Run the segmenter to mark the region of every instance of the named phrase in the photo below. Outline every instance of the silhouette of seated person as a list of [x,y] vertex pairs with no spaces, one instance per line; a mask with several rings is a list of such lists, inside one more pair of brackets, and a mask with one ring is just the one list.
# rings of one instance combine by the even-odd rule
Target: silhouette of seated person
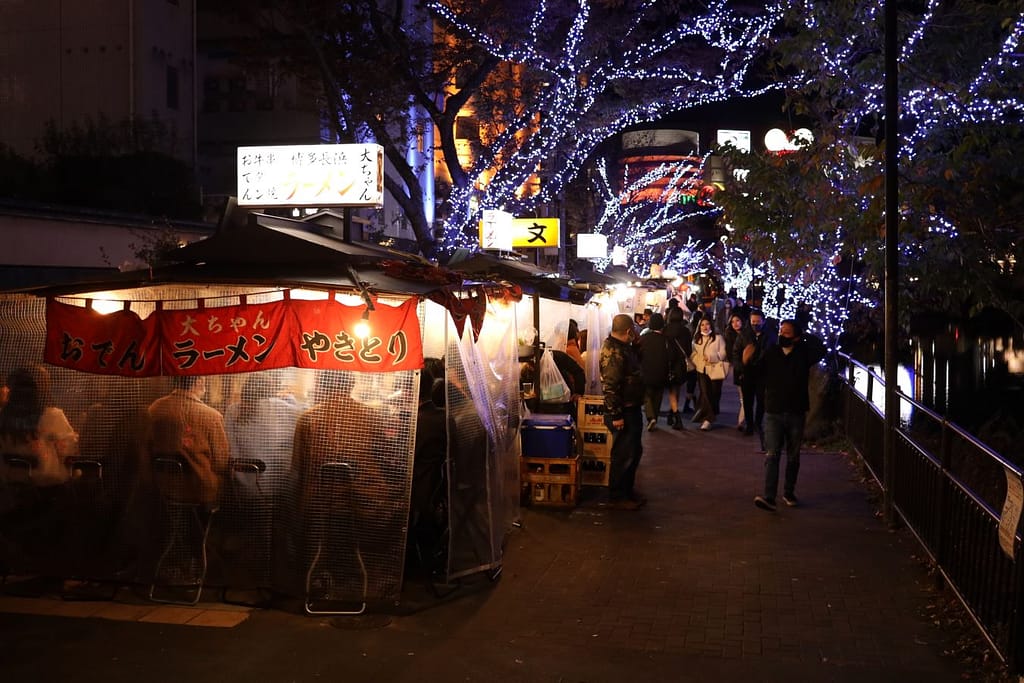
[[162,494],[169,500],[179,503],[199,505],[208,510],[217,507],[224,479],[227,475],[230,447],[221,413],[203,402],[207,387],[207,378],[199,376],[177,376],[172,378],[172,391],[167,395],[157,399],[148,408],[148,434],[145,452],[149,467],[156,465],[155,459],[180,462],[183,476],[179,482],[171,483],[172,478],[155,477]]
[[[292,466],[297,478],[299,513],[307,517],[323,510],[324,505],[356,512],[360,519],[370,522],[373,515],[372,500],[383,493],[384,481],[375,444],[379,439],[384,421],[380,413],[354,399],[352,393],[355,386],[355,373],[347,371],[323,371],[318,375],[315,393],[316,404],[298,418],[293,443]],[[329,466],[330,480],[323,480],[324,465],[344,464],[345,481],[338,481],[338,468]],[[348,500],[331,500],[340,496]]]
[[99,377],[95,379],[95,398],[82,412],[78,419],[80,456],[90,462],[99,464],[105,490],[120,500],[126,499],[138,473],[138,462],[146,437],[148,401],[143,398],[136,384],[140,381],[116,377]]
[[245,471],[232,472],[233,487],[241,498],[278,497],[290,471],[296,423],[301,410],[297,404],[279,395],[281,383],[274,371],[250,373],[243,383],[240,400],[227,408],[225,419],[232,461],[251,464],[264,468],[257,476]]
[[37,365],[12,371],[7,378],[7,400],[0,413],[0,481],[19,479],[36,487],[46,488],[58,486],[68,481],[71,475],[65,459],[78,454],[78,436],[62,410],[52,405],[50,375],[44,367]]
[[[317,376],[314,394],[315,405],[300,416],[295,429],[292,460],[297,492],[296,518],[291,522],[299,544],[290,560],[298,562],[302,576],[323,573],[343,582],[342,594],[356,597],[361,569],[357,557],[365,558],[365,570],[372,573],[377,571],[366,553],[372,544],[386,542],[386,531],[396,525],[386,511],[394,508],[395,496],[383,476],[379,443],[385,423],[383,412],[373,409],[353,398],[357,373],[349,371],[321,371]],[[399,530],[406,521],[404,499],[401,508]]]
[[69,498],[63,485],[70,479],[70,472],[65,459],[77,453],[77,435],[62,410],[51,405],[49,373],[40,365],[13,370],[7,378],[8,398],[0,413],[0,546],[4,551],[0,556],[0,566],[10,560],[11,569],[20,562],[27,562],[28,566],[41,562],[47,567],[53,562],[62,567],[66,537],[67,505]]

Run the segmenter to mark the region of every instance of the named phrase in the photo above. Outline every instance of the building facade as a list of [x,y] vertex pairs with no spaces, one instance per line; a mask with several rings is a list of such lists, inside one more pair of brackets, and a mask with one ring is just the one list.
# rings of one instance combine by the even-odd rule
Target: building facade
[[194,165],[196,160],[195,89],[195,0],[14,0],[0,3],[0,142],[24,157],[38,158],[44,134],[50,126],[60,134],[106,122],[117,127],[155,120],[167,133],[159,139],[159,151]]

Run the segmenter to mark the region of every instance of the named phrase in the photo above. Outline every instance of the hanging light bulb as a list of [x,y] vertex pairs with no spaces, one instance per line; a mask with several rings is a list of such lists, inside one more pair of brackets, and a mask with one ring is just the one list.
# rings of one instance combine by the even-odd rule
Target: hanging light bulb
[[354,328],[354,332],[357,338],[362,339],[367,338],[370,334],[369,315],[370,311],[369,307],[365,309],[359,322],[357,322]]

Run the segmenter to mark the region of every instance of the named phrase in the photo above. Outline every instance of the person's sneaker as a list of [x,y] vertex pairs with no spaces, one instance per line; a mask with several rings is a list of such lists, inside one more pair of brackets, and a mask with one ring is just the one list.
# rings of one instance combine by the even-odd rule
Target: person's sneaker
[[703,431],[707,431],[711,429],[711,422],[708,420],[704,420],[699,428]]
[[774,499],[769,499],[759,495],[754,498],[754,504],[759,508],[771,512],[775,512],[777,508]]
[[655,431],[657,428],[657,420],[655,419],[650,419],[647,423],[647,431]]
[[785,504],[789,507],[794,507],[798,506],[799,502],[795,495],[787,494],[783,496],[783,500]]

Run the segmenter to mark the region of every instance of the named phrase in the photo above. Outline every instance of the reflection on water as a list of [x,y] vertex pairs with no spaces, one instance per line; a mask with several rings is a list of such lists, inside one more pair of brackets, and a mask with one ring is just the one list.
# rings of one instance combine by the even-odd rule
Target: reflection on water
[[930,339],[915,338],[913,344],[914,396],[916,400],[942,414],[967,408],[979,392],[999,392],[1020,384],[1024,377],[1024,349],[1015,349],[1013,338],[972,338],[961,334],[955,327]]
[[[884,370],[880,365],[873,365],[868,367],[876,376],[872,377],[865,371],[858,367],[854,369],[853,380],[854,389],[863,396],[868,397],[871,403],[884,413],[885,407],[885,393]],[[897,386],[903,394],[915,398],[914,387],[914,376],[912,370],[904,366],[897,366]],[[901,423],[908,424],[913,413],[913,406],[907,399],[899,398],[899,413]]]
[[997,339],[993,344],[993,353],[1002,354],[1003,359],[1007,365],[1008,373],[1016,375],[1024,375],[1024,349],[1015,349],[1013,339],[1011,338],[1004,343],[1004,339]]

